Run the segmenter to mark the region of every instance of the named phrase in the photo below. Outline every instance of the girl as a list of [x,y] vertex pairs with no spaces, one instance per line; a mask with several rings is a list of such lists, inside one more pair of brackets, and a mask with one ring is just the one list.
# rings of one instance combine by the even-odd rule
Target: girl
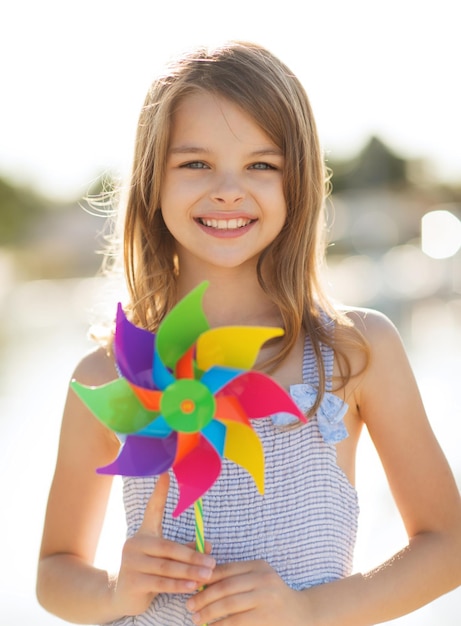
[[[45,608],[71,622],[177,626],[217,621],[224,626],[277,625],[362,626],[383,622],[412,611],[461,583],[461,504],[455,481],[429,426],[414,379],[395,327],[383,316],[372,311],[335,308],[323,293],[318,270],[322,255],[323,210],[327,181],[313,116],[304,89],[286,66],[261,46],[232,43],[211,51],[200,49],[181,58],[151,86],[141,113],[124,225],[124,260],[129,299],[125,307],[133,322],[153,332],[174,304],[204,279],[210,282],[203,305],[211,327],[231,324],[281,326],[286,331],[283,340],[269,343],[261,352],[259,366],[289,391],[310,418],[307,425],[292,424],[285,414],[269,416],[254,424],[266,452],[266,496],[259,496],[248,474],[233,463],[223,464],[222,475],[204,499],[207,554],[198,554],[193,547],[194,523],[191,509],[175,520],[170,516],[178,495],[176,484],[168,478],[125,478],[123,487],[129,532],[116,576],[92,566],[111,484],[110,477],[96,474],[95,469],[111,462],[119,452],[119,440],[91,415],[71,391],[64,412],[56,471],[50,493],[38,571],[38,598]],[[408,545],[371,572],[351,575],[358,511],[354,480],[354,456],[363,424],[368,428],[384,467],[408,535]],[[86,385],[100,385],[117,377],[111,353],[101,348],[83,359],[73,377]]]

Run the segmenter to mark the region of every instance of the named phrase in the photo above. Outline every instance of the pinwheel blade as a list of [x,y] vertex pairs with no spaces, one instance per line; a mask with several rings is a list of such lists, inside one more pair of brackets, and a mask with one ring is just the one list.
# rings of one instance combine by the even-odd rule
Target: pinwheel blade
[[182,299],[166,316],[159,327],[156,338],[156,346],[161,360],[167,368],[174,369],[178,360],[195,342],[201,333],[209,329],[209,325],[202,308],[203,295],[208,286],[208,282],[203,282]]
[[131,384],[131,388],[144,407],[150,411],[154,411],[158,412],[160,409],[160,403],[162,392],[158,390],[148,389]]
[[154,421],[150,422],[147,426],[135,432],[139,436],[150,437],[157,437],[164,438],[170,435],[172,431],[172,429],[166,422],[163,416],[159,415]]
[[226,433],[227,429],[225,424],[217,420],[213,420],[201,431],[203,436],[211,443],[220,456],[223,457],[224,453],[225,444],[226,438]]
[[175,382],[175,379],[173,375],[170,370],[166,368],[160,357],[156,348],[154,349],[153,368],[153,377],[155,384],[159,389],[164,390],[171,384]]
[[160,413],[147,410],[142,404],[132,389],[128,381],[122,377],[99,387],[90,387],[80,384],[75,380],[71,382],[71,386],[84,403],[95,416],[108,427],[116,432],[125,434],[135,432],[145,427],[157,417]]
[[121,375],[133,384],[150,389],[154,388],[152,373],[152,366],[155,335],[145,330],[134,325],[128,321],[120,303],[117,310],[116,325],[114,344],[114,351],[117,364]]
[[195,373],[194,366],[193,355],[194,357],[194,346],[193,346],[177,361],[175,374],[177,378],[186,378],[190,379],[194,378]]
[[249,369],[254,365],[261,346],[269,339],[283,335],[284,331],[280,328],[237,326],[227,326],[208,330],[201,334],[197,341],[197,365],[200,369],[205,371],[215,365],[219,365],[232,368]]
[[234,462],[238,464],[248,471],[252,477],[260,493],[264,494],[264,453],[262,444],[258,436],[252,428],[242,423],[224,420],[227,430],[224,451],[224,456]]
[[176,433],[171,433],[169,437],[162,439],[157,439],[144,437],[140,437],[133,435],[128,436],[118,456],[113,463],[97,469],[98,473],[103,474],[129,476],[151,476],[163,473],[169,469],[172,465],[175,457],[177,444],[177,437]]
[[268,376],[259,372],[250,371],[246,372],[235,378],[221,389],[216,395],[217,397],[224,396],[232,396],[236,397],[248,417],[252,419],[265,417],[280,412],[286,412],[294,415],[303,422],[308,421],[304,415],[284,389]]
[[199,432],[193,433],[178,433],[178,442],[174,464],[178,463],[186,456],[198,445],[200,440],[200,436],[201,436]]
[[177,480],[179,488],[179,499],[176,507],[173,513],[173,517],[177,517],[203,495],[207,491],[211,488],[219,476],[221,468],[221,458],[219,454],[211,444],[204,437],[200,437],[198,445],[180,461],[173,466],[173,470]]
[[206,386],[212,393],[215,393],[235,378],[243,373],[241,369],[236,369],[219,366],[211,367],[200,379],[200,382]]
[[229,420],[239,422],[251,428],[251,424],[243,409],[238,401],[236,397],[220,395],[216,397],[216,410],[215,415],[216,419],[222,421]]

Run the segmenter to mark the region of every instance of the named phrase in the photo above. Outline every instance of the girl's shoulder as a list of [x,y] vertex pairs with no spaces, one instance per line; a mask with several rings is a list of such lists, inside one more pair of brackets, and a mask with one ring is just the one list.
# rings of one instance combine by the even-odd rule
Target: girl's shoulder
[[369,346],[373,347],[374,344],[386,341],[392,338],[400,340],[400,336],[398,330],[388,316],[378,310],[366,308],[341,306],[343,307],[337,309],[340,315],[346,322],[350,327],[363,336]]
[[72,378],[87,386],[99,386],[107,383],[117,378],[118,376],[113,355],[111,349],[106,347],[97,347],[85,355],[76,366]]
[[339,365],[346,365],[346,371],[351,372],[355,385],[359,379],[362,383],[370,379],[372,374],[379,380],[393,365],[406,363],[408,359],[400,334],[393,322],[382,312],[372,309],[353,307],[342,307],[337,309],[340,321],[336,324],[335,337],[335,344]]
[[351,328],[361,337],[364,348],[358,349],[351,341],[351,345],[346,347],[345,351],[352,364],[352,372],[358,372],[356,391],[367,397],[379,397],[384,388],[388,394],[402,384],[409,389],[414,387],[414,377],[407,352],[399,332],[394,323],[384,314],[376,310],[361,308],[344,308],[344,314],[351,324]]

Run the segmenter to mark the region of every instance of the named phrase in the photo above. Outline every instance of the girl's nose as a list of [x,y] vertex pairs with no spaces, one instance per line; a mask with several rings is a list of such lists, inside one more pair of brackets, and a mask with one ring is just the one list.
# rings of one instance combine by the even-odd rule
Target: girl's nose
[[211,193],[212,199],[219,204],[226,204],[234,206],[240,203],[245,198],[245,192],[241,183],[236,176],[227,175],[222,177],[217,181],[215,186]]

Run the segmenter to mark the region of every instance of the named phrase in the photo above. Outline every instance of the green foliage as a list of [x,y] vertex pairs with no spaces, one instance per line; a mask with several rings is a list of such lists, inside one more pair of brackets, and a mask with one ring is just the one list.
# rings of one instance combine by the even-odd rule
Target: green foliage
[[0,245],[12,245],[20,243],[26,238],[32,227],[36,222],[47,210],[50,206],[50,202],[36,193],[26,188],[17,186],[5,179],[0,178]]
[[407,163],[404,159],[396,155],[377,137],[371,137],[369,141],[356,157],[346,161],[332,161],[327,164],[333,173],[332,180],[333,191],[338,192],[347,189],[362,189],[378,187],[401,187],[408,184],[407,169]]

